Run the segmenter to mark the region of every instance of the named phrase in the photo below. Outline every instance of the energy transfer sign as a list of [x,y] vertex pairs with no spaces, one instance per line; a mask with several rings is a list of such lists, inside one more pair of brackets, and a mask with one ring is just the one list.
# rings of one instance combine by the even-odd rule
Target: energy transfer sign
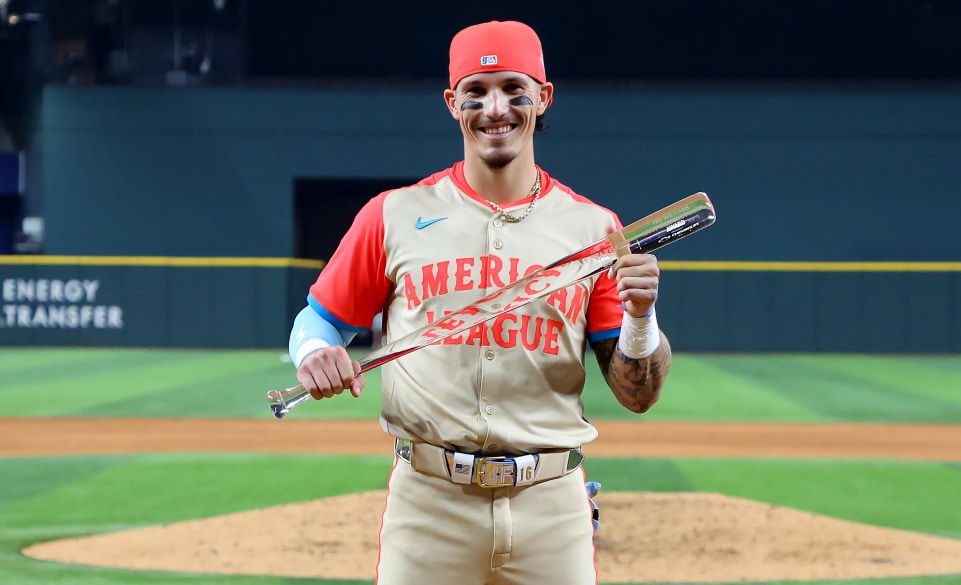
[[98,294],[101,284],[99,280],[83,279],[42,279],[4,278],[0,282],[0,328],[123,329],[123,308],[116,305],[98,304]]

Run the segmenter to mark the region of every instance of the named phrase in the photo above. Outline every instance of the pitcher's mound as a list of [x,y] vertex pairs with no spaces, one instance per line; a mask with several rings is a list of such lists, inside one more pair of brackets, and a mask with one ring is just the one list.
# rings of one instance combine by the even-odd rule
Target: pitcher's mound
[[[702,493],[600,493],[596,499],[601,507],[601,529],[595,539],[601,582],[719,582],[872,578],[961,573],[961,541],[860,524],[739,498]],[[126,568],[211,573],[272,575],[338,579],[373,579],[377,553],[377,536],[386,492],[365,492],[181,523],[39,544],[23,550],[27,556],[51,561]]]

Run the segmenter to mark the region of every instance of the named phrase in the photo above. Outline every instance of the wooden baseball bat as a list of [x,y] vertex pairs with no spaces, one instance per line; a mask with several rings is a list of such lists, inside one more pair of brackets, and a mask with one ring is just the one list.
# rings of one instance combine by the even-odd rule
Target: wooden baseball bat
[[[523,306],[532,301],[572,285],[609,268],[618,257],[630,253],[649,253],[712,225],[716,217],[713,205],[705,193],[699,192],[685,198],[621,229],[594,243],[509,284],[469,305],[360,358],[360,373],[365,372],[430,345],[439,343],[470,328]],[[283,390],[270,390],[265,397],[275,418],[282,419],[295,407],[310,398],[309,392],[299,385]]]

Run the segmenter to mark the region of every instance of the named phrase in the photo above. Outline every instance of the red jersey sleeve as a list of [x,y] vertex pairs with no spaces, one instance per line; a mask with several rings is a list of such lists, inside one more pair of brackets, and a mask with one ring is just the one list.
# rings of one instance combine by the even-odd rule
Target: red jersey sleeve
[[[616,280],[610,278],[606,269],[598,278],[589,298],[587,310],[587,321],[588,339],[592,343],[616,337],[620,334],[623,312],[623,306],[618,296]],[[617,215],[611,213],[616,229],[621,230],[623,226]]]
[[383,309],[393,284],[386,276],[386,252],[384,246],[384,200],[389,192],[385,192],[370,200],[358,213],[349,229],[309,290],[308,301],[329,320],[333,317],[335,326],[357,329],[368,328],[378,312]]

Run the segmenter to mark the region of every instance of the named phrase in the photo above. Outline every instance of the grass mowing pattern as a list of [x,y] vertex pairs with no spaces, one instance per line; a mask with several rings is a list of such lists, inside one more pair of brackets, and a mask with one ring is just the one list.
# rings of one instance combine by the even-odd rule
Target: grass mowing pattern
[[36,458],[0,458],[0,477],[4,478],[0,485],[0,510],[20,500],[37,497],[63,486],[71,485],[126,461],[128,457],[58,457]]
[[[724,361],[708,356],[676,355],[658,403],[644,418],[656,420],[711,421],[736,421],[831,422],[832,418],[770,389],[765,381],[749,379],[722,367]],[[625,410],[611,397],[611,392],[598,374],[589,377],[592,401],[595,394],[600,395],[608,407],[600,413],[595,412],[596,405],[585,400],[590,418],[625,418]]]
[[[281,351],[204,351],[104,349],[39,350],[17,350],[15,375],[9,376],[0,369],[0,416],[94,416],[139,417],[262,418],[272,418],[264,398],[268,390],[297,384],[292,364],[280,360]],[[366,375],[368,385],[362,399],[341,398],[299,408],[296,416],[303,418],[377,418],[380,408],[380,372],[371,372]],[[44,400],[24,401],[23,396],[43,396]]]
[[[736,356],[678,354],[657,407],[643,417],[628,412],[616,402],[594,363],[588,363],[587,385],[583,395],[586,415],[591,419],[676,420],[714,422],[884,422],[955,423],[961,421],[961,356],[825,356],[791,355]],[[106,349],[19,349],[0,353],[0,416],[66,416],[270,418],[264,397],[266,390],[297,384],[292,365],[279,359],[283,351],[205,351]],[[365,393],[359,400],[346,396],[302,406],[290,416],[301,418],[376,418],[380,410],[380,369],[367,372]],[[24,401],[23,396],[44,396],[44,400]]]
[[961,472],[939,463],[890,461],[690,459],[681,459],[676,463],[696,491],[713,492],[742,497],[868,524],[915,531],[961,539]]
[[[0,460],[0,583],[15,585],[137,585],[170,584],[276,585],[287,584],[346,585],[370,582],[159,573],[70,566],[24,559],[17,551],[34,542],[208,516],[384,487],[390,466],[390,454],[378,457],[196,453],[128,456],[17,458]],[[591,362],[583,401],[591,419],[794,422],[961,422],[961,356],[755,356],[677,355],[661,401],[649,415],[633,415],[618,405]],[[190,399],[192,417],[269,417],[263,398],[265,390],[296,384],[293,367],[279,359],[283,350],[245,352],[113,349],[6,349],[0,353],[0,416],[186,416],[185,399]],[[961,538],[961,464],[875,461],[695,459],[591,459],[587,463],[588,479],[602,482],[604,491],[708,491],[749,498],[856,521]],[[293,415],[302,418],[376,418],[379,412],[379,369],[368,373],[364,397],[358,400],[347,397],[305,405]],[[961,585],[961,576],[809,583],[813,585]],[[44,396],[44,400],[25,403],[24,396]]]
[[795,356],[788,358],[795,362],[805,364],[826,372],[835,372],[849,379],[854,378],[869,382],[883,389],[891,389],[918,395],[955,405],[961,405],[961,360],[925,357],[893,359],[882,356],[861,356],[856,360],[845,359],[845,356]]
[[912,363],[910,358],[887,358],[883,375],[872,375],[877,358],[866,356],[832,356],[802,359],[792,356],[752,356],[704,357],[730,375],[739,377],[815,412],[838,421],[865,422],[888,422],[947,423],[961,421],[961,401],[932,396],[930,390],[911,390],[922,388],[961,388],[961,376],[946,376],[939,370],[934,370],[934,384],[927,377],[933,374],[929,368],[923,369]]
[[[127,458],[118,464],[106,466],[99,472],[0,508],[4,529],[8,530],[41,525],[79,525],[92,532],[104,531],[99,525],[132,527],[198,518],[360,491],[384,489],[392,461],[390,457],[369,457],[201,453],[145,455]],[[33,457],[18,460],[29,467]]]
[[694,487],[689,479],[674,460],[655,458],[588,458],[584,464],[587,480],[601,482],[603,491],[682,492],[694,491]]

